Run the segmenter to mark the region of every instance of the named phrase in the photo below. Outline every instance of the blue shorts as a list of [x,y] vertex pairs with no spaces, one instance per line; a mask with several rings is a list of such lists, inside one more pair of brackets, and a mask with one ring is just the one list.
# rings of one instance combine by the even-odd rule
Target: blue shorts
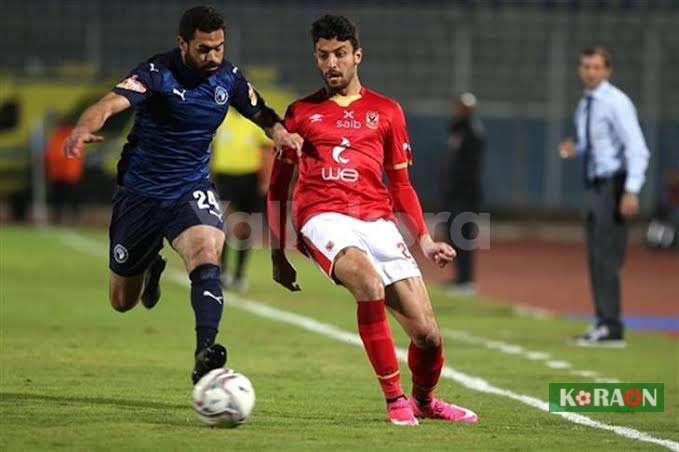
[[173,200],[150,198],[132,192],[122,187],[114,196],[111,222],[109,230],[109,268],[115,273],[122,276],[133,276],[143,273],[163,246],[163,237],[170,243],[185,230],[196,225],[207,225],[224,230],[223,214],[220,208],[214,185],[208,180],[195,186],[177,199]]

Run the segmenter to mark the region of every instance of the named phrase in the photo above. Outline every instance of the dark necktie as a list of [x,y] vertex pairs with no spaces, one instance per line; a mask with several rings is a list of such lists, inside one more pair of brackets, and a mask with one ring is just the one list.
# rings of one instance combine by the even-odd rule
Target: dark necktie
[[586,98],[586,103],[585,112],[586,116],[585,133],[584,161],[584,180],[586,186],[590,185],[592,180],[589,176],[588,172],[590,159],[591,159],[592,147],[591,135],[590,131],[591,127],[591,112],[592,96],[588,95]]

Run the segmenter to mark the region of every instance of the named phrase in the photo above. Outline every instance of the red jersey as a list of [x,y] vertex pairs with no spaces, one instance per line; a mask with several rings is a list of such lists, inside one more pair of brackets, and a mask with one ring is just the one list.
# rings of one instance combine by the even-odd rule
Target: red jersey
[[293,152],[283,152],[282,158],[298,164],[298,178],[293,194],[293,216],[296,227],[301,228],[311,217],[324,212],[334,212],[365,220],[393,217],[392,201],[383,181],[384,171],[406,168],[411,162],[412,156],[403,112],[398,102],[365,88],[361,88],[361,97],[344,107],[329,98],[323,89],[290,105],[286,113],[285,126],[290,133],[297,132],[304,140],[303,154],[299,162]]

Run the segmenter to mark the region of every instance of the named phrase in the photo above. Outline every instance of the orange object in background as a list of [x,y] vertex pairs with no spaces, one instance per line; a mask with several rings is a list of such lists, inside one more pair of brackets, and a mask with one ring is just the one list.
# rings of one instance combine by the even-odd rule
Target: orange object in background
[[68,124],[58,126],[53,132],[49,138],[45,154],[45,171],[48,182],[65,182],[71,184],[79,182],[82,176],[83,168],[83,158],[69,158],[64,155],[62,147],[64,142],[68,137],[74,128],[74,125]]

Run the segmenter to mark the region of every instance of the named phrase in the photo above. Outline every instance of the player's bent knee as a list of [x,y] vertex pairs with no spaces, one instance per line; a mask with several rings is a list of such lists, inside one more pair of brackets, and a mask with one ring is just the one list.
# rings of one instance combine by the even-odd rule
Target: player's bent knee
[[358,284],[358,290],[365,294],[365,299],[372,300],[383,299],[385,295],[384,292],[384,287],[381,280],[378,275],[365,275],[360,278]]
[[109,301],[113,309],[119,312],[126,312],[133,308],[137,303],[143,287],[143,275],[139,275],[130,277],[123,277],[112,272],[110,276],[109,291]]
[[128,311],[134,307],[136,303],[136,300],[131,300],[121,291],[111,291],[109,299],[110,303],[114,310],[118,312],[124,312]]
[[442,342],[440,333],[437,328],[430,329],[423,329],[416,332],[411,339],[416,346],[423,349],[430,349],[438,347]]
[[191,255],[190,267],[195,268],[201,265],[206,264],[214,264],[219,265],[221,253],[221,249],[219,249],[215,246],[205,245],[207,246],[202,246],[196,249]]
[[364,275],[356,274],[339,280],[354,296],[359,301],[367,301],[384,299],[385,295],[384,287],[380,278],[376,275]]
[[340,282],[359,300],[373,300],[384,299],[385,295],[385,290],[381,279],[377,273],[373,271],[367,271],[359,266],[357,266],[348,271],[343,272]]

